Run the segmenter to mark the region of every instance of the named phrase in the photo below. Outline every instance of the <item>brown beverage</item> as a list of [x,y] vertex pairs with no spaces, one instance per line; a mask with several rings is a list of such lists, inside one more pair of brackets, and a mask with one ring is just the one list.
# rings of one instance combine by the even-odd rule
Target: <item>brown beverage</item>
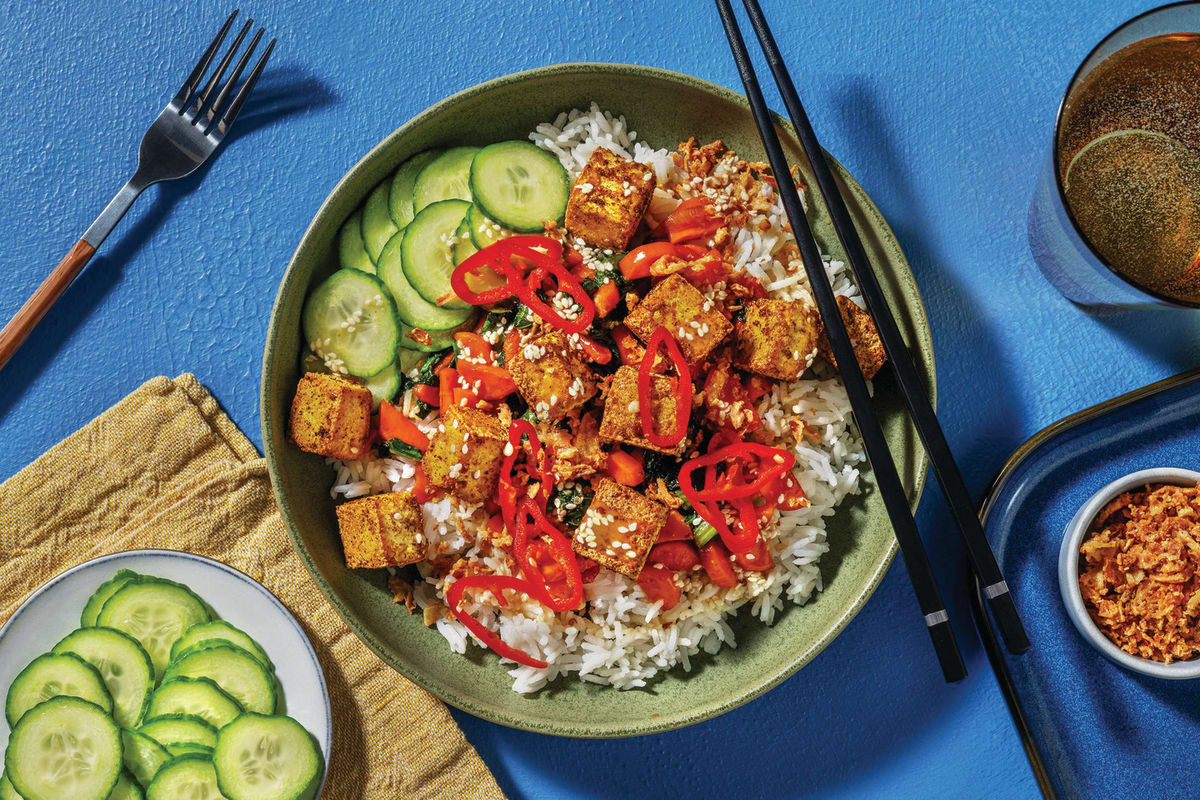
[[1200,302],[1200,34],[1184,33],[1146,38],[1116,52],[1086,75],[1063,108],[1057,151],[1057,167],[1072,216],[1093,248],[1116,270],[1145,287],[1183,301]]

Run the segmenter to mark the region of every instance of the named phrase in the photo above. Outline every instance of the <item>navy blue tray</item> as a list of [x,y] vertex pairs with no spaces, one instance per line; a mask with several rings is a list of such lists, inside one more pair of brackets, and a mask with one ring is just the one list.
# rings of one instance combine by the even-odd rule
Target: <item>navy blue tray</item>
[[1034,646],[1028,653],[1013,658],[997,645],[992,623],[976,591],[975,609],[984,643],[1044,795],[1063,798],[1200,798],[1200,681],[1170,681],[1138,675],[1113,664],[1082,639],[1064,612],[1057,583],[1057,559],[1063,530],[1079,507],[1107,483],[1131,472],[1149,467],[1174,466],[1200,470],[1200,370],[1194,370],[1104,403],[1063,420],[1035,435],[1012,456],[997,478],[982,508],[984,525]]

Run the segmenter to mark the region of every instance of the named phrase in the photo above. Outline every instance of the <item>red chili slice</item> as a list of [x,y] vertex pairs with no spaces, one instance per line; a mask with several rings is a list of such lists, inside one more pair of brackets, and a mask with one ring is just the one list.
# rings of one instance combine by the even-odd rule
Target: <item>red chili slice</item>
[[[661,448],[673,448],[683,440],[686,434],[691,408],[691,372],[677,343],[664,326],[658,326],[651,336],[639,367],[638,378],[638,389],[639,411],[643,435],[651,444]],[[671,433],[664,435],[655,432],[651,392],[652,368],[659,348],[665,349],[678,374],[675,401],[675,425]]]
[[[680,467],[679,478],[681,489],[694,507],[697,502],[727,500],[750,497],[760,493],[779,476],[791,470],[795,462],[795,457],[790,451],[750,442],[737,442],[686,462]],[[699,468],[712,468],[727,461],[748,460],[753,457],[759,464],[755,478],[747,482],[739,480],[719,482],[707,480],[704,488],[697,490],[692,481],[692,473]]]
[[[582,333],[591,325],[596,313],[595,304],[580,282],[563,264],[563,249],[560,242],[544,236],[526,235],[503,239],[477,252],[457,266],[451,274],[451,288],[462,299],[475,305],[495,303],[513,296],[517,297],[548,323],[569,333]],[[583,309],[576,319],[570,321],[560,315],[537,295],[548,276],[553,276],[557,282],[549,291],[568,293]],[[468,276],[478,276],[486,268],[505,280],[503,284],[477,293],[468,286]],[[527,276],[513,261],[529,262],[533,266]]]
[[500,472],[498,495],[505,526],[511,532],[516,532],[517,490],[512,473],[515,462],[522,449],[521,440],[524,435],[529,437],[533,458],[532,475],[538,478],[541,484],[538,495],[544,504],[547,500],[550,478],[544,464],[544,452],[535,429],[529,421],[521,419],[511,421],[508,434],[509,453],[503,459]]
[[[553,611],[567,611],[578,607],[582,599],[582,575],[569,539],[546,516],[542,508],[530,498],[526,497],[521,502],[517,510],[516,527],[513,539],[513,553],[522,571],[530,580],[540,582],[543,595],[542,602]],[[561,571],[561,575],[547,575],[535,556],[530,551],[533,540],[548,543],[548,555]],[[561,596],[556,595],[548,584],[565,582],[567,593]],[[530,531],[528,522],[532,519],[536,526],[535,531]],[[540,539],[531,540],[531,532],[540,535]]]
[[[564,267],[559,257],[529,252],[530,258],[537,266],[527,280],[516,283],[515,293],[527,306],[546,322],[568,333],[582,333],[588,329],[595,317],[596,309],[593,301],[577,278]],[[553,293],[564,292],[573,298],[583,311],[573,320],[563,317],[536,294],[549,273],[557,279],[557,285],[548,290]]]
[[536,599],[542,600],[537,594],[537,587],[529,582],[512,576],[488,575],[470,575],[456,580],[446,592],[446,601],[454,617],[466,627],[483,643],[501,656],[520,664],[540,669],[545,668],[547,663],[532,657],[506,643],[496,634],[484,626],[478,620],[460,610],[463,592],[468,588],[482,588],[493,592],[501,605],[508,605],[501,591],[506,589],[525,592]]

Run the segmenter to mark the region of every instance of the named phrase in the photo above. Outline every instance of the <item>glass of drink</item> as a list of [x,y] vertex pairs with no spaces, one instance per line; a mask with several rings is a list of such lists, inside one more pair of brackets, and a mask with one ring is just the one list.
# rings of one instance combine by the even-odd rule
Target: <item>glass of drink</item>
[[1050,156],[1038,180],[1029,218],[1030,249],[1043,273],[1069,299],[1084,306],[1117,308],[1163,306],[1200,308],[1200,2],[1175,3],[1151,10],[1119,26],[1094,48],[1073,76],[1058,110]]

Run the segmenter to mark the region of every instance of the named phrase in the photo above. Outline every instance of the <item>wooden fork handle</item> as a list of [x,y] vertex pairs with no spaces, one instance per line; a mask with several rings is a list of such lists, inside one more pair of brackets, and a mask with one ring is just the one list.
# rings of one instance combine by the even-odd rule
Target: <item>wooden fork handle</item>
[[4,366],[95,253],[95,247],[84,239],[80,239],[7,324],[0,332],[0,370]]

